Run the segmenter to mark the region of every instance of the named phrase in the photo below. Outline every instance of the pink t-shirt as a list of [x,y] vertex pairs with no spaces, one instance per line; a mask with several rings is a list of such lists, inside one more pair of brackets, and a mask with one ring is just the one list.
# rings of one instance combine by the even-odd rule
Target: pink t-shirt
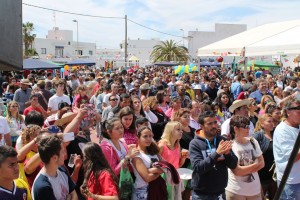
[[181,155],[179,145],[174,149],[173,150],[169,149],[165,143],[163,143],[163,151],[161,156],[168,162],[172,164],[176,169],[180,168],[179,163],[180,163],[180,159]]
[[125,129],[123,137],[127,145],[133,144],[137,144],[138,143],[138,139],[135,133],[130,132],[130,131]]

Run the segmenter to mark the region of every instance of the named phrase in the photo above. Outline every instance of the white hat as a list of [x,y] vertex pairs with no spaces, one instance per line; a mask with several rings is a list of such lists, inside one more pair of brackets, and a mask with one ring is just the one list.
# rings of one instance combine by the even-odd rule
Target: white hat
[[240,107],[247,105],[247,106],[250,105],[250,101],[249,99],[246,99],[242,100],[235,100],[231,106],[230,105],[229,110],[232,114],[234,111],[234,110]]
[[198,89],[199,91],[199,89],[202,90],[202,87],[198,84],[194,86],[193,89],[196,90]]

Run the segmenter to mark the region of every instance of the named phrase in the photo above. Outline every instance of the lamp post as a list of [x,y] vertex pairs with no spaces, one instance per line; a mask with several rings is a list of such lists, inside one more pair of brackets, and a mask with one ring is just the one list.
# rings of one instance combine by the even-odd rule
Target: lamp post
[[181,32],[182,30],[182,34],[183,46],[185,46],[184,41],[184,29],[180,29]]
[[77,53],[76,52],[77,56],[79,54],[78,43],[78,21],[76,20],[74,20],[72,21],[77,23],[77,51],[76,49]]

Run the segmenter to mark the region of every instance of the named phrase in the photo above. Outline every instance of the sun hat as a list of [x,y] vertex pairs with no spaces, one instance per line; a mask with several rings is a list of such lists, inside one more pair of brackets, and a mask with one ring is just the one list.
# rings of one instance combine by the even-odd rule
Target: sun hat
[[71,122],[76,116],[77,114],[72,112],[68,112],[62,115],[61,119],[56,120],[54,124],[57,126],[62,126],[66,124]]
[[140,90],[149,90],[150,89],[150,85],[147,83],[145,83],[140,86]]
[[250,105],[250,100],[248,99],[245,99],[241,100],[235,100],[231,106],[230,105],[229,110],[232,114],[234,111],[234,110],[238,108],[246,105],[246,106]]
[[37,85],[45,85],[45,81],[43,80],[39,80],[37,83]]
[[28,79],[21,79],[20,83],[26,85],[32,85]]

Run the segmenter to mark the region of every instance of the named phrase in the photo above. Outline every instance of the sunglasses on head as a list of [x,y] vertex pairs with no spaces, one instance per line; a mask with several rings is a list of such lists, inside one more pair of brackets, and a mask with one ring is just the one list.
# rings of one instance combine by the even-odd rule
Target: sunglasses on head
[[241,128],[248,129],[250,128],[250,125],[249,125],[242,124],[237,127]]
[[116,98],[112,99],[109,100],[111,101],[118,101],[118,99]]
[[289,107],[285,109],[287,110],[300,110],[300,106],[296,106],[298,107]]

